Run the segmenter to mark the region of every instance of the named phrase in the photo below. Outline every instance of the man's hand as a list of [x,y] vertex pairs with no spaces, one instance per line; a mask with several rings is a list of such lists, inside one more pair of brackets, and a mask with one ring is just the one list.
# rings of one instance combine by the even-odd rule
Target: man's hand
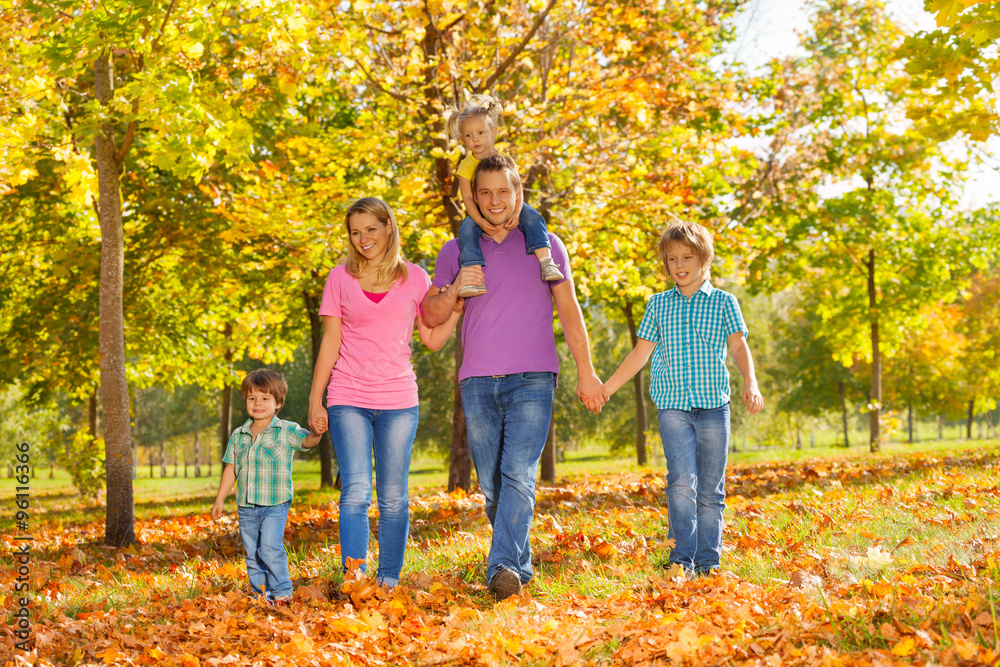
[[576,393],[578,397],[586,406],[590,411],[599,414],[602,408],[609,398],[600,379],[596,375],[588,374],[580,377],[577,384]]

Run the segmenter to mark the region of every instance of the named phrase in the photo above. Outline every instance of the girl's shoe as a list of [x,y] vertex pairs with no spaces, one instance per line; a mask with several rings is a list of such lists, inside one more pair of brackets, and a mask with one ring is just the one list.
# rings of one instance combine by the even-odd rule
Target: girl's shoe
[[539,259],[542,279],[546,281],[554,281],[563,280],[565,277],[551,257],[544,257]]
[[487,291],[485,285],[466,285],[460,289],[459,294],[460,297],[472,297],[486,294]]

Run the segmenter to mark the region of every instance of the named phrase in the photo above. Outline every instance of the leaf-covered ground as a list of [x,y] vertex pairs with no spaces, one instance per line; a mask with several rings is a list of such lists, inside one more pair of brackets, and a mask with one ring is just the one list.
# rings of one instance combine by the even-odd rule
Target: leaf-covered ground
[[[523,596],[494,605],[481,582],[489,536],[479,496],[426,491],[411,497],[412,525],[403,585],[389,592],[365,578],[343,581],[338,569],[336,502],[293,504],[286,536],[296,589],[291,608],[273,608],[244,596],[243,567],[235,520],[212,522],[206,512],[137,521],[140,545],[122,552],[102,548],[102,524],[59,525],[54,519],[34,534],[32,573],[32,652],[15,651],[11,626],[0,641],[0,664],[325,665],[993,665],[1000,661],[1000,488],[1000,449],[995,445],[973,453],[807,461],[731,468],[723,572],[697,579],[670,578],[663,566],[667,553],[662,471],[579,477],[554,487],[540,486],[534,532],[536,577]],[[3,606],[10,620],[16,571],[6,563],[0,580]],[[15,548],[12,533],[4,538],[5,553]]]

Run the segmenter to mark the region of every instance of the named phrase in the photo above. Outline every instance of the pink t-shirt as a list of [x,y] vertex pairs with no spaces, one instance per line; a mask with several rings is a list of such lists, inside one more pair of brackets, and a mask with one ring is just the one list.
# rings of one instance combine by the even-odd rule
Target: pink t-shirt
[[398,280],[380,302],[376,303],[367,297],[356,279],[348,274],[343,264],[331,270],[323,292],[319,315],[342,318],[342,340],[339,357],[332,372],[327,394],[327,405],[345,405],[373,409],[403,409],[418,406],[417,384],[410,358],[415,319],[422,313],[420,305],[430,286],[428,274],[419,266],[406,262],[408,277],[404,280]]

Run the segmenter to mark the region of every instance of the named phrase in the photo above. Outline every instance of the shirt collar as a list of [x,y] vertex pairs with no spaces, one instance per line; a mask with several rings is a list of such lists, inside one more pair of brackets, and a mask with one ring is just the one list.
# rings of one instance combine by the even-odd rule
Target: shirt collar
[[[253,423],[253,418],[248,418],[246,422],[236,430],[239,432],[242,432],[251,435],[250,428]],[[262,433],[272,428],[276,428],[278,419],[276,415],[274,415],[268,425]]]
[[[701,292],[705,294],[705,296],[710,297],[716,288],[712,286],[709,280],[705,280],[696,292],[696,293]],[[686,298],[680,291],[676,284],[672,289],[667,292],[668,295]],[[696,295],[693,295],[689,298],[692,298]]]

